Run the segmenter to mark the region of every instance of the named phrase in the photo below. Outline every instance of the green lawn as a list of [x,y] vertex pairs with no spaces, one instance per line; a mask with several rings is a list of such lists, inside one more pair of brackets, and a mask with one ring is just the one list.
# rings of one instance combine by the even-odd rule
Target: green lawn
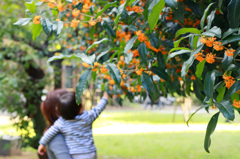
[[[240,142],[238,140],[240,137],[240,132],[221,131],[223,132],[215,132],[212,137],[212,144],[210,148],[211,153],[209,154],[204,151],[203,144],[205,132],[179,132],[157,133],[126,134],[128,135],[121,134],[113,135],[94,135],[95,143],[98,151],[99,159],[235,159],[240,158],[240,154],[238,152],[240,146]],[[127,111],[105,111],[101,116],[94,124],[93,127],[102,127],[108,125],[121,123],[128,124],[138,124],[143,123],[148,124],[184,124],[183,115],[177,114],[174,123],[172,123],[173,114],[165,114],[160,111],[151,111],[129,110]],[[196,114],[192,119],[192,124],[207,124],[214,112],[208,114],[204,113]],[[0,131],[7,131],[13,127],[9,125],[0,125]],[[221,115],[220,120],[221,125],[225,123],[225,119]],[[27,159],[35,158],[37,155],[32,154],[32,157],[24,157]],[[239,121],[238,115],[235,121]],[[32,153],[28,149],[27,152]]]
[[[104,111],[100,117],[95,121],[94,126],[95,127],[101,127],[105,125],[110,125],[116,122],[129,124],[128,123],[134,124],[138,124],[142,123],[147,124],[185,124],[183,115],[181,114],[177,114],[175,115],[175,119],[173,122],[173,113],[163,113],[160,111],[153,111],[133,110],[129,111]],[[198,113],[194,115],[190,121],[190,124],[207,124],[212,116],[217,111],[212,111],[208,114],[209,113]],[[236,117],[234,123],[240,123],[240,117],[236,111]],[[219,119],[219,123],[223,123],[222,124],[226,123],[224,117],[220,115]]]
[[240,144],[239,140],[240,136],[240,132],[229,132],[215,132],[212,137],[212,144],[210,148],[210,154],[206,153],[203,148],[204,132],[192,132],[170,133],[153,133],[145,134],[123,135],[95,135],[94,137],[100,159],[108,158],[111,159],[115,157],[119,158],[134,159],[138,158],[139,159],[236,159],[240,158],[239,150]]

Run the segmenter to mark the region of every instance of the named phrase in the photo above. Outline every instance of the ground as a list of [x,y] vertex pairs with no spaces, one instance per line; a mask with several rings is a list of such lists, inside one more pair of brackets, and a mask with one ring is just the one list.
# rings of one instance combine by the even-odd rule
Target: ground
[[[143,105],[139,106],[131,107],[113,107],[109,106],[95,123],[94,122],[93,129],[94,138],[98,153],[99,159],[179,159],[192,159],[200,159],[204,158],[208,159],[224,159],[228,158],[232,159],[239,158],[238,148],[240,144],[236,139],[240,137],[240,127],[239,123],[240,119],[237,115],[235,123],[226,123],[224,118],[221,115],[216,131],[212,137],[212,144],[210,148],[211,154],[206,153],[203,148],[203,144],[206,127],[209,120],[216,110],[211,110],[209,115],[203,111],[201,111],[192,118],[192,119],[188,128],[186,124],[180,107],[177,109],[174,123],[173,118],[174,106],[168,106],[161,109],[153,109],[147,108],[147,110],[143,110]],[[35,150],[28,149],[24,151],[22,156],[2,157],[1,159],[22,159],[20,158],[29,159],[33,159],[37,158]],[[0,131],[5,130],[10,130],[8,117],[2,115],[1,120],[5,125],[1,124]],[[192,113],[196,108],[194,106]]]

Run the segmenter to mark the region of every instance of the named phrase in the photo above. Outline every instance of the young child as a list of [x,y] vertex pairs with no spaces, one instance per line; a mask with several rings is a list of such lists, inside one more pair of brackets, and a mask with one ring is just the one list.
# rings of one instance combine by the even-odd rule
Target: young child
[[43,156],[45,147],[52,138],[59,133],[62,133],[65,137],[66,144],[69,150],[69,153],[72,155],[73,159],[96,159],[97,157],[96,152],[96,148],[94,144],[92,133],[92,124],[104,109],[106,107],[108,100],[108,95],[105,91],[103,96],[99,103],[94,108],[89,111],[82,111],[82,105],[77,105],[75,101],[75,93],[66,93],[60,97],[60,102],[58,105],[58,110],[60,115],[59,119],[55,121],[54,125],[49,128],[39,142],[40,144],[38,148],[38,153]]

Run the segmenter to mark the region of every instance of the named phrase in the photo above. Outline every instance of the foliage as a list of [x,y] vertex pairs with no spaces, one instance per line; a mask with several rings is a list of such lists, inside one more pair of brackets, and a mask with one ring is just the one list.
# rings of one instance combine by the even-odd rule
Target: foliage
[[[32,19],[20,19],[14,24],[34,26],[41,24],[43,32],[51,39],[55,36],[62,36],[57,43],[66,49],[61,50],[62,54],[50,58],[49,61],[56,59],[79,59],[79,62],[85,67],[92,70],[92,80],[97,83],[101,83],[101,89],[106,89],[116,96],[116,98],[121,99],[120,95],[123,94],[131,100],[138,94],[146,98],[146,90],[151,100],[156,100],[162,95],[172,94],[176,93],[182,96],[190,95],[190,92],[194,92],[198,98],[202,101],[205,109],[216,108],[229,120],[234,120],[234,109],[239,110],[240,105],[239,96],[239,91],[240,87],[239,80],[240,75],[239,66],[239,51],[238,42],[240,38],[239,31],[239,16],[238,11],[240,8],[238,0],[219,0],[212,3],[206,0],[201,1],[189,0],[181,0],[177,1],[169,0],[128,0],[116,1],[109,3],[108,1],[72,0],[63,1],[47,0],[43,0],[37,4],[36,9],[34,2],[27,4],[27,17]],[[210,137],[218,120],[211,120],[209,123],[209,129],[211,133],[206,132],[205,147],[207,152],[209,147]],[[78,102],[80,102],[82,88],[76,89]],[[38,29],[38,32],[34,32],[33,37],[37,36],[42,29]],[[79,83],[84,83],[85,79],[80,77]]]
[[[36,37],[38,34],[40,38],[33,42],[32,37],[31,26],[21,27],[12,24],[20,17],[23,17],[25,12],[24,1],[22,0],[18,1],[14,0],[4,0],[0,2],[2,7],[0,14],[0,23],[1,27],[0,32],[0,90],[1,88],[0,97],[0,107],[1,111],[6,111],[10,113],[15,122],[16,125],[23,138],[23,146],[30,145],[36,148],[38,145],[38,141],[44,131],[46,124],[41,113],[40,108],[41,98],[43,94],[43,89],[50,81],[49,75],[46,71],[47,66],[41,64],[46,61],[46,57],[51,56],[55,53],[53,47],[51,52],[49,51],[50,41],[45,35],[40,35],[37,32]],[[25,25],[29,21],[25,19],[19,22],[18,24]],[[41,30],[41,24],[37,27],[33,27],[33,30]],[[28,130],[29,124],[34,128],[34,132]],[[35,11],[33,6],[33,8],[28,8],[33,12]],[[28,3],[25,4],[29,7]]]

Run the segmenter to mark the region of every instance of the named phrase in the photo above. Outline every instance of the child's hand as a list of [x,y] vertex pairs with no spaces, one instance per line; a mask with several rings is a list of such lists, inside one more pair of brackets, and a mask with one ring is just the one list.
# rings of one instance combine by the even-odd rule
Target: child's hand
[[45,155],[43,154],[47,151],[46,150],[45,146],[40,144],[38,148],[38,153],[41,155]]
[[108,99],[109,97],[108,93],[105,91],[103,95],[104,98]]

